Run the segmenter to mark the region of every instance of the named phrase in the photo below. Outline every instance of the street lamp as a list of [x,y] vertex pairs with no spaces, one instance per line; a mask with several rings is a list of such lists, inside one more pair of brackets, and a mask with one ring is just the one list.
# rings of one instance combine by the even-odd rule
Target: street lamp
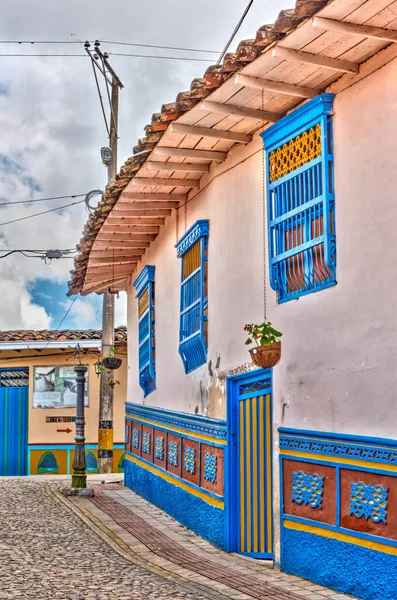
[[96,375],[99,376],[102,371],[102,367],[103,365],[100,359],[99,359],[94,363],[95,371]]
[[77,365],[74,369],[76,373],[77,389],[76,431],[75,436],[75,448],[73,465],[72,488],[86,488],[86,468],[85,445],[85,430],[84,401],[86,377],[87,367],[83,365]]

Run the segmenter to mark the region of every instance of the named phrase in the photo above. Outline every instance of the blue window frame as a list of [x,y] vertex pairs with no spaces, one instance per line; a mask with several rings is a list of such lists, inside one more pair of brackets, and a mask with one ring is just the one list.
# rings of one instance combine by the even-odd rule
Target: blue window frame
[[277,293],[279,302],[285,302],[336,284],[336,249],[334,201],[332,116],[334,94],[322,94],[286,116],[261,134],[266,152],[268,237],[270,276],[270,284]]
[[155,326],[154,287],[155,267],[146,265],[133,284],[137,292],[138,304],[138,352],[139,382],[144,392],[144,398],[156,389],[155,350]]
[[181,259],[181,288],[179,352],[187,374],[206,362],[207,358],[207,333],[208,311],[207,276],[208,240],[209,228],[209,220],[198,220],[183,236],[176,245],[177,255]]

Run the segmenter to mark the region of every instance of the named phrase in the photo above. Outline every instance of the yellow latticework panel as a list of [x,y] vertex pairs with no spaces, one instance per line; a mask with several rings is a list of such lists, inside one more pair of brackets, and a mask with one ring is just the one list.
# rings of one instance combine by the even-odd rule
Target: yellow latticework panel
[[280,146],[269,154],[269,177],[271,183],[297,169],[314,159],[321,156],[322,152],[321,135],[321,126],[319,122],[315,127],[313,127],[292,139],[287,143]]
[[189,249],[183,257],[183,279],[186,279],[193,272],[200,267],[200,259],[201,241],[199,240]]
[[139,318],[143,315],[148,308],[149,304],[149,291],[148,287],[147,287],[139,299]]

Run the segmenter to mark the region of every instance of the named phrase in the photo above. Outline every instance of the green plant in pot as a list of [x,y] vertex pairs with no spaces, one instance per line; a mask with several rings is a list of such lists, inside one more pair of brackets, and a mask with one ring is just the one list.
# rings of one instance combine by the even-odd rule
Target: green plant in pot
[[257,345],[249,350],[252,360],[257,367],[268,368],[275,366],[279,361],[281,357],[281,342],[280,340],[282,333],[272,327],[271,322],[265,322],[261,324],[249,324],[245,325],[244,330],[248,333],[248,337],[245,343],[246,345],[255,344]]

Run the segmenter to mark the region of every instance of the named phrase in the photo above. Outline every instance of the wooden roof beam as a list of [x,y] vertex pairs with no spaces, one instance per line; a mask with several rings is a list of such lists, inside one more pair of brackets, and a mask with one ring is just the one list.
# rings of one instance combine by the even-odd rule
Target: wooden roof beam
[[90,256],[89,263],[89,268],[104,267],[112,266],[113,264],[118,265],[122,265],[127,264],[136,263],[141,260],[141,255],[137,254],[138,255],[132,255],[125,257],[116,256],[113,263],[113,258],[111,253],[107,253],[105,258],[98,258]]
[[273,57],[282,58],[296,62],[315,65],[321,67],[323,67],[340,72],[351,73],[357,74],[359,71],[359,65],[353,62],[336,59],[320,55],[315,55],[310,53],[293,50],[278,46],[276,46],[271,53]]
[[292,85],[273,81],[256,77],[239,74],[235,76],[234,82],[249,88],[265,90],[286,95],[304,98],[315,98],[319,93],[319,91],[311,88]]
[[130,238],[122,239],[123,240],[113,238],[109,239],[102,239],[100,236],[95,242],[95,248],[102,251],[107,250],[111,252],[113,248],[123,250],[130,249],[139,250],[147,248],[150,246],[150,242],[145,242],[131,241]]
[[284,116],[283,114],[260,110],[236,106],[208,101],[202,101],[200,107],[201,111],[202,110],[219,114],[238,116],[244,118],[249,118],[260,121],[275,122]]
[[[131,212],[138,210],[147,210],[151,211],[155,209],[162,209],[160,210],[168,209],[177,208],[180,203],[171,201],[162,202],[154,201],[135,201],[129,205],[131,208]],[[135,216],[134,214],[130,216]]]
[[154,154],[166,156],[176,156],[182,158],[194,158],[203,159],[216,160],[221,162],[225,160],[227,156],[226,152],[203,150],[180,148],[166,147],[157,145],[153,150]]
[[160,230],[160,227],[155,225],[146,225],[148,226],[136,225],[130,223],[129,219],[125,217],[119,218],[114,217],[106,219],[106,224],[113,228],[114,226],[114,231],[121,231],[117,228],[121,226],[128,227],[128,231],[132,233],[151,233],[158,234]]
[[117,288],[120,289],[120,285],[128,279],[128,275],[123,276],[114,280],[108,279],[104,281],[97,283],[93,283],[89,285],[84,284],[82,291],[80,292],[82,296],[84,296],[94,292],[101,292],[108,291],[109,287],[111,289]]
[[[120,240],[122,239],[127,241],[148,242],[154,241],[157,235],[153,234],[147,234],[135,233],[131,232],[126,228],[129,226],[119,226],[119,229],[115,229],[114,227],[104,225],[101,230],[101,239],[105,239],[107,237],[110,239],[116,239]],[[126,231],[123,231],[125,227]]]
[[[147,200],[168,201],[183,202],[187,200],[188,198],[187,194],[160,193],[138,192],[123,192],[120,197],[114,209],[117,210],[119,206],[124,205],[124,200]],[[128,203],[129,206],[132,203]]]
[[110,277],[119,277],[125,274],[128,275],[131,271],[135,267],[137,263],[130,263],[130,264],[118,266],[114,263],[111,267],[97,266],[91,266],[89,265],[87,273],[86,280],[99,278],[103,274]]
[[179,163],[165,162],[147,161],[143,166],[143,168],[154,171],[173,171],[196,172],[209,172],[210,168],[210,164],[192,163]]
[[[134,208],[129,208],[128,213],[129,211],[129,216],[142,218],[149,217],[165,217],[171,215],[171,209],[157,209],[153,208],[150,210],[139,208],[139,204],[135,203],[135,204],[129,206],[134,206]],[[166,204],[169,206],[169,203]]]
[[188,125],[173,122],[170,126],[171,132],[179,134],[192,136],[214,138],[229,141],[246,144],[252,141],[252,135],[229,131],[215,129],[204,127]]
[[113,210],[108,218],[106,222],[109,223],[115,222],[118,220],[122,219],[123,223],[127,223],[130,225],[138,225],[144,227],[156,226],[160,226],[164,225],[164,218],[149,218],[141,219],[138,217],[130,217],[130,210]]
[[339,21],[320,17],[312,17],[312,24],[313,27],[322,29],[326,31],[336,31],[342,34],[348,34],[360,36],[366,38],[370,38],[388,42],[397,42],[397,30],[390,30],[372,26],[356,24],[343,21]]
[[134,177],[132,180],[132,186],[144,186],[148,185],[151,186],[174,187],[183,187],[199,189],[199,180],[187,179],[158,178]]
[[95,250],[91,251],[90,256],[90,260],[115,260],[119,261],[130,260],[140,260],[145,251],[144,249],[127,249],[121,250],[116,249],[102,250]]

